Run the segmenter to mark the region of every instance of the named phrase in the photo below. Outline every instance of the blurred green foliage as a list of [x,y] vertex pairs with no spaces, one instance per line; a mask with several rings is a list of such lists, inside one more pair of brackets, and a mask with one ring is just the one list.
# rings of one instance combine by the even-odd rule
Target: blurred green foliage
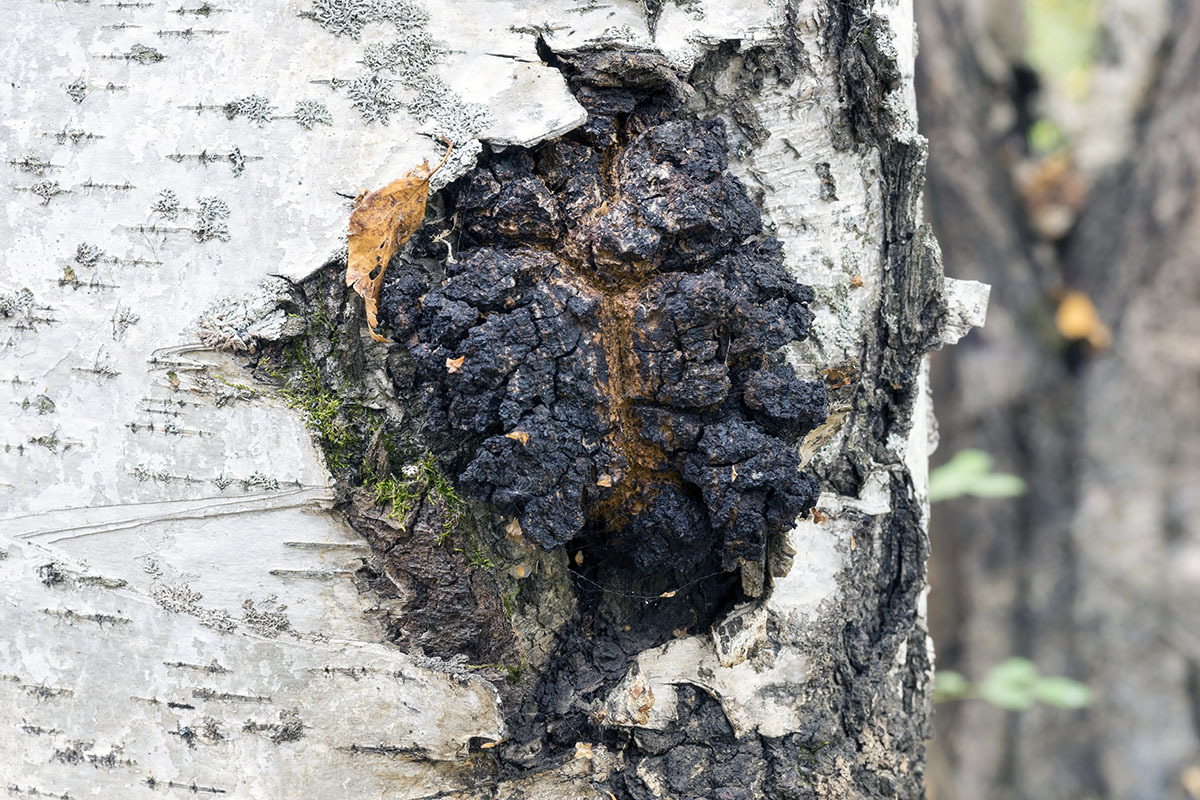
[[962,674],[954,671],[937,671],[934,698],[935,702],[965,699],[981,699],[1002,709],[1018,711],[1031,707],[1035,702],[1064,709],[1078,709],[1087,707],[1092,702],[1092,691],[1085,685],[1068,677],[1040,675],[1036,664],[1024,658],[1013,657],[996,664],[981,681],[969,682]]
[[1031,67],[1039,73],[1043,80],[1062,89],[1068,97],[1077,100],[1084,98],[1091,88],[1091,70],[1100,46],[1099,0],[1025,0],[1027,42],[1026,55]]
[[1041,117],[1031,124],[1027,134],[1029,146],[1035,153],[1042,154],[1051,153],[1065,145],[1065,137],[1061,128],[1049,118]]
[[936,502],[968,495],[983,498],[1002,498],[1019,496],[1027,490],[1023,480],[1015,475],[992,472],[993,460],[989,453],[976,449],[963,449],[954,455],[949,462],[931,471],[929,478],[929,501]]
[[[1076,709],[1088,706],[1092,698],[1090,688],[1068,677],[1040,675],[1034,663],[1022,657],[1011,657],[994,666],[981,681],[971,682],[959,672],[939,669],[936,673],[934,702],[964,699],[981,699],[1006,710],[1025,710],[1036,702],[1060,708]],[[964,449],[955,454],[945,465],[931,471],[929,482],[929,500],[933,502],[969,495],[982,498],[1015,497],[1026,492],[1025,482],[1015,475],[992,472],[993,460],[989,453],[976,449]]]

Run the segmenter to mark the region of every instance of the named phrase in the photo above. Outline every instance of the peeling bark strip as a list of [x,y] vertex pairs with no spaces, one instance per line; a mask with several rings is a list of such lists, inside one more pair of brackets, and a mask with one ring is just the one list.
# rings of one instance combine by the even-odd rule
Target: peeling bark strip
[[525,534],[545,549],[571,542],[611,558],[626,552],[638,569],[690,570],[717,549],[722,570],[743,570],[750,594],[761,594],[768,539],[782,534],[816,502],[816,482],[800,471],[796,444],[826,417],[825,385],[799,379],[780,349],[808,334],[812,293],[785,272],[779,240],[761,237],[761,219],[738,180],[728,175],[722,122],[696,120],[662,76],[633,89],[611,87],[594,70],[594,59],[582,59],[573,84],[589,120],[581,130],[528,152],[511,148],[449,188],[444,220],[426,229],[421,255],[438,255],[440,282],[419,266],[410,267],[391,281],[383,296],[383,312],[416,360],[416,392],[429,410],[431,431],[457,454],[463,490],[518,518]]

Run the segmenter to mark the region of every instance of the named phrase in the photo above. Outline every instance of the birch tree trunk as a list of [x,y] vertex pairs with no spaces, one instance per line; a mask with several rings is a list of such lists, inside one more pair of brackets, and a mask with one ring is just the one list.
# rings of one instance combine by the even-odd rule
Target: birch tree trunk
[[[982,322],[986,286],[943,280],[937,247],[919,218],[926,145],[915,132],[912,11],[907,0],[771,3],[411,3],[400,0],[5,3],[3,160],[8,175],[0,304],[5,415],[0,536],[0,771],[12,796],[451,797],[920,797],[932,661],[925,623],[926,461],[935,437],[925,379],[925,354]],[[597,139],[614,119],[619,142],[663,141],[670,150],[650,158],[654,176],[710,158],[709,182],[753,221],[754,260],[782,259],[799,327],[772,362],[786,384],[827,398],[828,420],[807,419],[799,460],[820,487],[813,512],[754,543],[667,544],[668,560],[653,563],[642,545],[661,535],[654,499],[617,509],[628,540],[588,522],[562,543],[537,533],[553,519],[472,499],[472,486],[506,477],[462,470],[488,443],[437,433],[436,402],[472,402],[470,393],[421,394],[420,329],[402,338],[405,316],[463,272],[477,224],[535,250],[536,218],[511,227],[504,198],[554,181],[501,171],[519,163],[544,175],[552,155]],[[343,287],[348,197],[388,182],[443,152],[442,138],[456,146],[435,180],[425,228],[389,268],[383,310],[398,342],[376,344],[365,334],[361,301]],[[597,328],[574,334],[602,345],[595,380],[656,357],[616,347],[605,294]],[[704,469],[745,497],[774,497],[749,454]],[[763,441],[775,398],[769,388],[744,395],[763,410],[728,447]],[[619,498],[644,489],[631,472],[591,478]],[[541,446],[534,428],[510,432],[506,448]],[[433,270],[434,283],[404,295],[417,268]],[[457,217],[482,180],[494,192]],[[447,375],[487,367],[447,357]],[[609,214],[608,204],[578,207],[580,220]],[[697,412],[716,438],[712,409]]]

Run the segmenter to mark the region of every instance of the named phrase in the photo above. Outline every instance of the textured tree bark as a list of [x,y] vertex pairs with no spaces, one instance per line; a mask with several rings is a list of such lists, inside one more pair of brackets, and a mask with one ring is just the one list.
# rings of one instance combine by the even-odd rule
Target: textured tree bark
[[[932,667],[925,621],[926,461],[934,440],[925,355],[982,322],[987,287],[943,280],[938,249],[920,215],[926,146],[915,130],[912,8],[905,2],[535,4],[320,0],[310,5],[4,4],[13,27],[3,57],[19,74],[6,98],[5,156],[12,188],[4,221],[4,385],[15,410],[4,431],[0,765],[14,796],[210,794],[235,796],[747,798],[920,797]],[[363,326],[361,301],[343,288],[346,193],[387,182],[438,151],[444,136],[457,146],[435,182],[426,225],[389,269],[383,309],[397,343],[372,344]],[[511,383],[494,407],[478,386],[508,358],[533,371],[519,324],[488,340],[513,304],[554,303],[563,289],[573,328],[536,317],[538,336],[582,343],[554,351],[553,389],[531,400]],[[565,419],[583,443],[561,485],[524,480],[565,450],[543,447]],[[593,470],[585,412],[611,421],[623,438],[602,472]],[[629,433],[650,384],[662,406],[687,405],[658,431]],[[583,256],[561,236],[596,222]],[[608,202],[577,188],[592,163]],[[669,381],[674,358],[689,362],[686,380]],[[495,427],[516,407],[522,429]],[[680,452],[670,465],[638,461]]]
[[[1052,246],[1035,235],[1011,174],[1021,135],[1009,69],[1015,62],[998,56],[994,41],[964,2],[928,2],[921,5],[922,55],[918,76],[922,121],[931,143],[929,206],[951,273],[991,282],[994,300],[988,328],[934,365],[941,395],[955,411],[941,419],[944,447],[981,446],[1030,483],[1027,497],[1001,503],[951,502],[935,510],[932,617],[941,664],[975,677],[1008,655],[1027,655],[1045,672],[1086,680],[1096,694],[1093,707],[1077,713],[1041,708],[1010,714],[980,703],[938,709],[938,745],[930,763],[938,796],[1158,798],[1194,797],[1197,742],[1197,630],[1191,608],[1197,596],[1195,325],[1198,289],[1194,263],[1187,263],[1197,237],[1194,130],[1200,105],[1196,55],[1200,40],[1200,18],[1193,3],[1147,4],[1142,20],[1169,19],[1160,31],[1121,23],[1122,3],[1102,4],[1111,31],[1093,91],[1110,109],[1080,146],[1098,157],[1080,164],[1093,187],[1068,237]],[[1063,340],[1054,329],[1054,301],[1065,288],[1087,292],[1113,335],[1111,349],[1099,353]],[[1147,86],[1145,97],[1124,89]]]

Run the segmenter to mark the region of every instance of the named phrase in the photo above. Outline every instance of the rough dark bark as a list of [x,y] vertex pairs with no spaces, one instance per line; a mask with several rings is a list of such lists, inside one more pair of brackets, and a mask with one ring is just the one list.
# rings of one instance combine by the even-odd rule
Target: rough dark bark
[[[1001,468],[1024,476],[1029,494],[1006,502],[952,501],[935,509],[932,618],[941,666],[976,677],[1008,655],[1026,655],[1047,673],[1066,674],[1089,683],[1096,695],[1093,707],[1077,713],[1045,708],[1010,714],[977,702],[938,708],[935,784],[944,796],[1035,798],[1187,798],[1180,776],[1197,752],[1195,616],[1180,612],[1197,597],[1197,461],[1195,325],[1198,290],[1193,254],[1199,233],[1195,130],[1200,109],[1200,14],[1193,3],[1174,3],[1173,35],[1161,45],[1161,71],[1137,126],[1136,145],[1119,167],[1097,180],[1070,236],[1053,244],[1038,240],[1013,179],[1012,164],[1022,156],[1024,65],[1009,62],[1010,73],[989,68],[979,54],[989,49],[959,2],[932,0],[919,5],[922,45],[918,74],[922,125],[931,142],[929,211],[952,274],[985,280],[994,286],[988,327],[934,364],[945,453],[970,445],[992,452]],[[1054,304],[1065,288],[1086,291],[1113,332],[1112,350],[1100,352],[1062,338],[1053,327]]]

